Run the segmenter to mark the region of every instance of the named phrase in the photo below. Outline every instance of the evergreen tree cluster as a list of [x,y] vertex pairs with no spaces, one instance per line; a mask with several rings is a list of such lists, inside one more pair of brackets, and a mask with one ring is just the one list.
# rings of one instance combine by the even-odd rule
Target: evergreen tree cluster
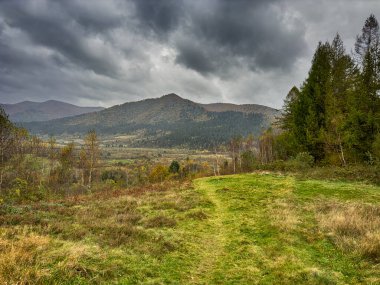
[[278,139],[284,148],[282,156],[294,156],[300,152],[308,152],[318,161],[345,164],[349,162],[373,161],[379,153],[380,139],[380,38],[379,25],[374,15],[370,15],[356,41],[354,50],[351,55],[346,52],[341,38],[338,33],[332,42],[319,43],[314,55],[308,76],[300,88],[293,87],[285,99],[283,115],[280,122],[284,131]]

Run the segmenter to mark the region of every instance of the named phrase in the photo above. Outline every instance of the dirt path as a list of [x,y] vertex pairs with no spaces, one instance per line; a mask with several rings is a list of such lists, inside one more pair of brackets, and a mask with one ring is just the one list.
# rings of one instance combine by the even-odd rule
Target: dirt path
[[196,182],[196,188],[200,191],[213,203],[214,207],[212,214],[209,218],[209,228],[203,239],[204,245],[204,249],[202,261],[191,275],[190,284],[209,284],[210,280],[212,280],[212,275],[218,263],[223,257],[225,254],[225,247],[227,239],[226,235],[228,231],[224,223],[226,219],[225,207],[222,202],[218,197],[216,193],[216,189],[205,182],[201,180]]

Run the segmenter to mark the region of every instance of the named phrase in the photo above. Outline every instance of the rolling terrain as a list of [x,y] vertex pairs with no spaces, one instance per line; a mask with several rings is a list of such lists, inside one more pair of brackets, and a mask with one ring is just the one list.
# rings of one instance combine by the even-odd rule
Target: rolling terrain
[[177,183],[154,185],[141,189],[128,189],[73,199],[35,203],[28,205],[11,205],[0,208],[2,232],[0,239],[0,283],[5,284],[220,284],[380,284],[378,239],[380,188],[365,183],[298,179],[292,176],[259,173],[205,178],[195,180],[193,185]]
[[92,112],[103,110],[105,108],[99,107],[81,107],[63,102],[54,100],[51,100],[43,102],[38,102],[24,101],[19,103],[13,104],[0,104],[4,108],[5,112],[9,115],[10,120],[14,122],[25,122],[44,121],[66,117],[79,115]]
[[175,94],[169,94],[158,98],[145,100],[117,105],[98,112],[89,113],[77,116],[36,123],[27,123],[23,124],[33,133],[40,134],[83,134],[94,128],[98,133],[106,135],[123,134],[139,134],[132,143],[139,146],[171,147],[176,146],[199,147],[207,147],[214,144],[219,144],[228,140],[235,135],[252,133],[257,136],[262,130],[267,128],[279,111],[271,108],[258,105],[237,105],[229,104],[203,105],[182,98]]

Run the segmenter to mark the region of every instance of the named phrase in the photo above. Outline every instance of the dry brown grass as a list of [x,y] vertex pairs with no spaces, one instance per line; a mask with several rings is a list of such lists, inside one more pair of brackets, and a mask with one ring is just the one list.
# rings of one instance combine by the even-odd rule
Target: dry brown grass
[[51,284],[57,274],[66,278],[71,278],[84,277],[93,278],[95,284],[97,283],[95,277],[102,273],[89,266],[85,261],[92,258],[102,259],[102,254],[98,247],[93,245],[87,245],[81,242],[77,243],[63,241],[59,241],[51,237],[40,235],[32,232],[26,227],[15,230],[9,229],[3,229],[0,236],[0,284],[15,284],[19,285],[28,284]]
[[181,233],[173,234],[180,222],[204,202],[191,188],[189,182],[166,182],[158,184],[106,193],[96,193],[92,195],[72,197],[55,201],[32,203],[28,205],[1,205],[0,210],[0,284],[96,284],[117,278],[121,272],[125,275],[130,269],[125,260],[143,256],[147,258],[161,258],[181,247]]
[[49,275],[49,271],[36,262],[36,259],[48,248],[49,238],[42,236],[31,234],[32,235],[25,236],[21,239],[16,239],[10,240],[3,236],[0,239],[0,284],[28,284],[32,280],[37,281],[45,276]]
[[321,227],[328,232],[338,246],[343,250],[347,252],[353,252],[374,261],[380,261],[380,206],[376,205],[357,203],[342,203],[334,202],[319,206],[317,217]]
[[175,227],[177,223],[176,220],[170,217],[167,217],[163,215],[159,215],[149,219],[146,223],[147,228],[164,227]]
[[297,214],[294,206],[290,202],[285,199],[276,199],[273,204],[269,211],[271,219],[271,225],[276,227],[283,231],[287,231],[288,232],[294,230],[299,223],[299,218]]

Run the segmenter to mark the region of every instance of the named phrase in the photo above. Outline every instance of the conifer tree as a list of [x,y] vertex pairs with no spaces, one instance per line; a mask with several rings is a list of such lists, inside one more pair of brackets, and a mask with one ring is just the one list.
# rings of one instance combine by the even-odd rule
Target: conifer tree
[[366,21],[362,30],[362,34],[357,37],[355,48],[356,62],[360,72],[356,86],[355,94],[351,97],[350,104],[351,105],[349,122],[351,130],[351,136],[350,141],[359,158],[364,158],[371,150],[375,137],[380,130],[380,100],[379,96],[380,86],[380,38],[379,25],[374,15],[371,15]]
[[284,101],[283,111],[279,124],[280,125],[282,129],[287,130],[291,132],[293,130],[294,126],[294,110],[297,103],[297,100],[299,100],[300,93],[299,89],[295,86],[293,86],[291,90],[288,93]]
[[300,146],[301,146],[307,151],[318,161],[324,158],[324,146],[323,135],[326,125],[326,118],[325,101],[330,87],[329,83],[331,71],[330,56],[330,47],[329,43],[319,44],[313,58],[312,65],[308,77],[302,86],[299,98],[294,109],[294,134]]
[[353,61],[350,56],[345,53],[345,49],[343,43],[339,34],[337,34],[332,43],[330,48],[331,52],[330,60],[331,62],[331,72],[330,85],[327,94],[325,103],[326,115],[326,127],[324,135],[326,146],[326,152],[333,154],[338,153],[341,164],[346,166],[346,142],[349,135],[349,130],[347,129],[348,107],[349,109],[348,102],[350,92],[353,92],[353,87],[355,70]]
[[[298,152],[309,152],[318,162],[326,158],[329,162],[338,161],[344,166],[350,160],[362,160],[366,158],[370,159],[377,152],[380,129],[380,38],[379,25],[374,15],[370,16],[365,22],[362,32],[357,38],[355,46],[355,59],[346,54],[341,37],[337,34],[332,43],[319,44],[316,50],[308,76],[298,92],[297,88],[293,88],[286,98],[281,124],[282,129],[286,131],[278,137],[278,144],[293,148]],[[291,152],[288,148],[281,156],[288,157]],[[287,143],[293,139],[295,143]]]

